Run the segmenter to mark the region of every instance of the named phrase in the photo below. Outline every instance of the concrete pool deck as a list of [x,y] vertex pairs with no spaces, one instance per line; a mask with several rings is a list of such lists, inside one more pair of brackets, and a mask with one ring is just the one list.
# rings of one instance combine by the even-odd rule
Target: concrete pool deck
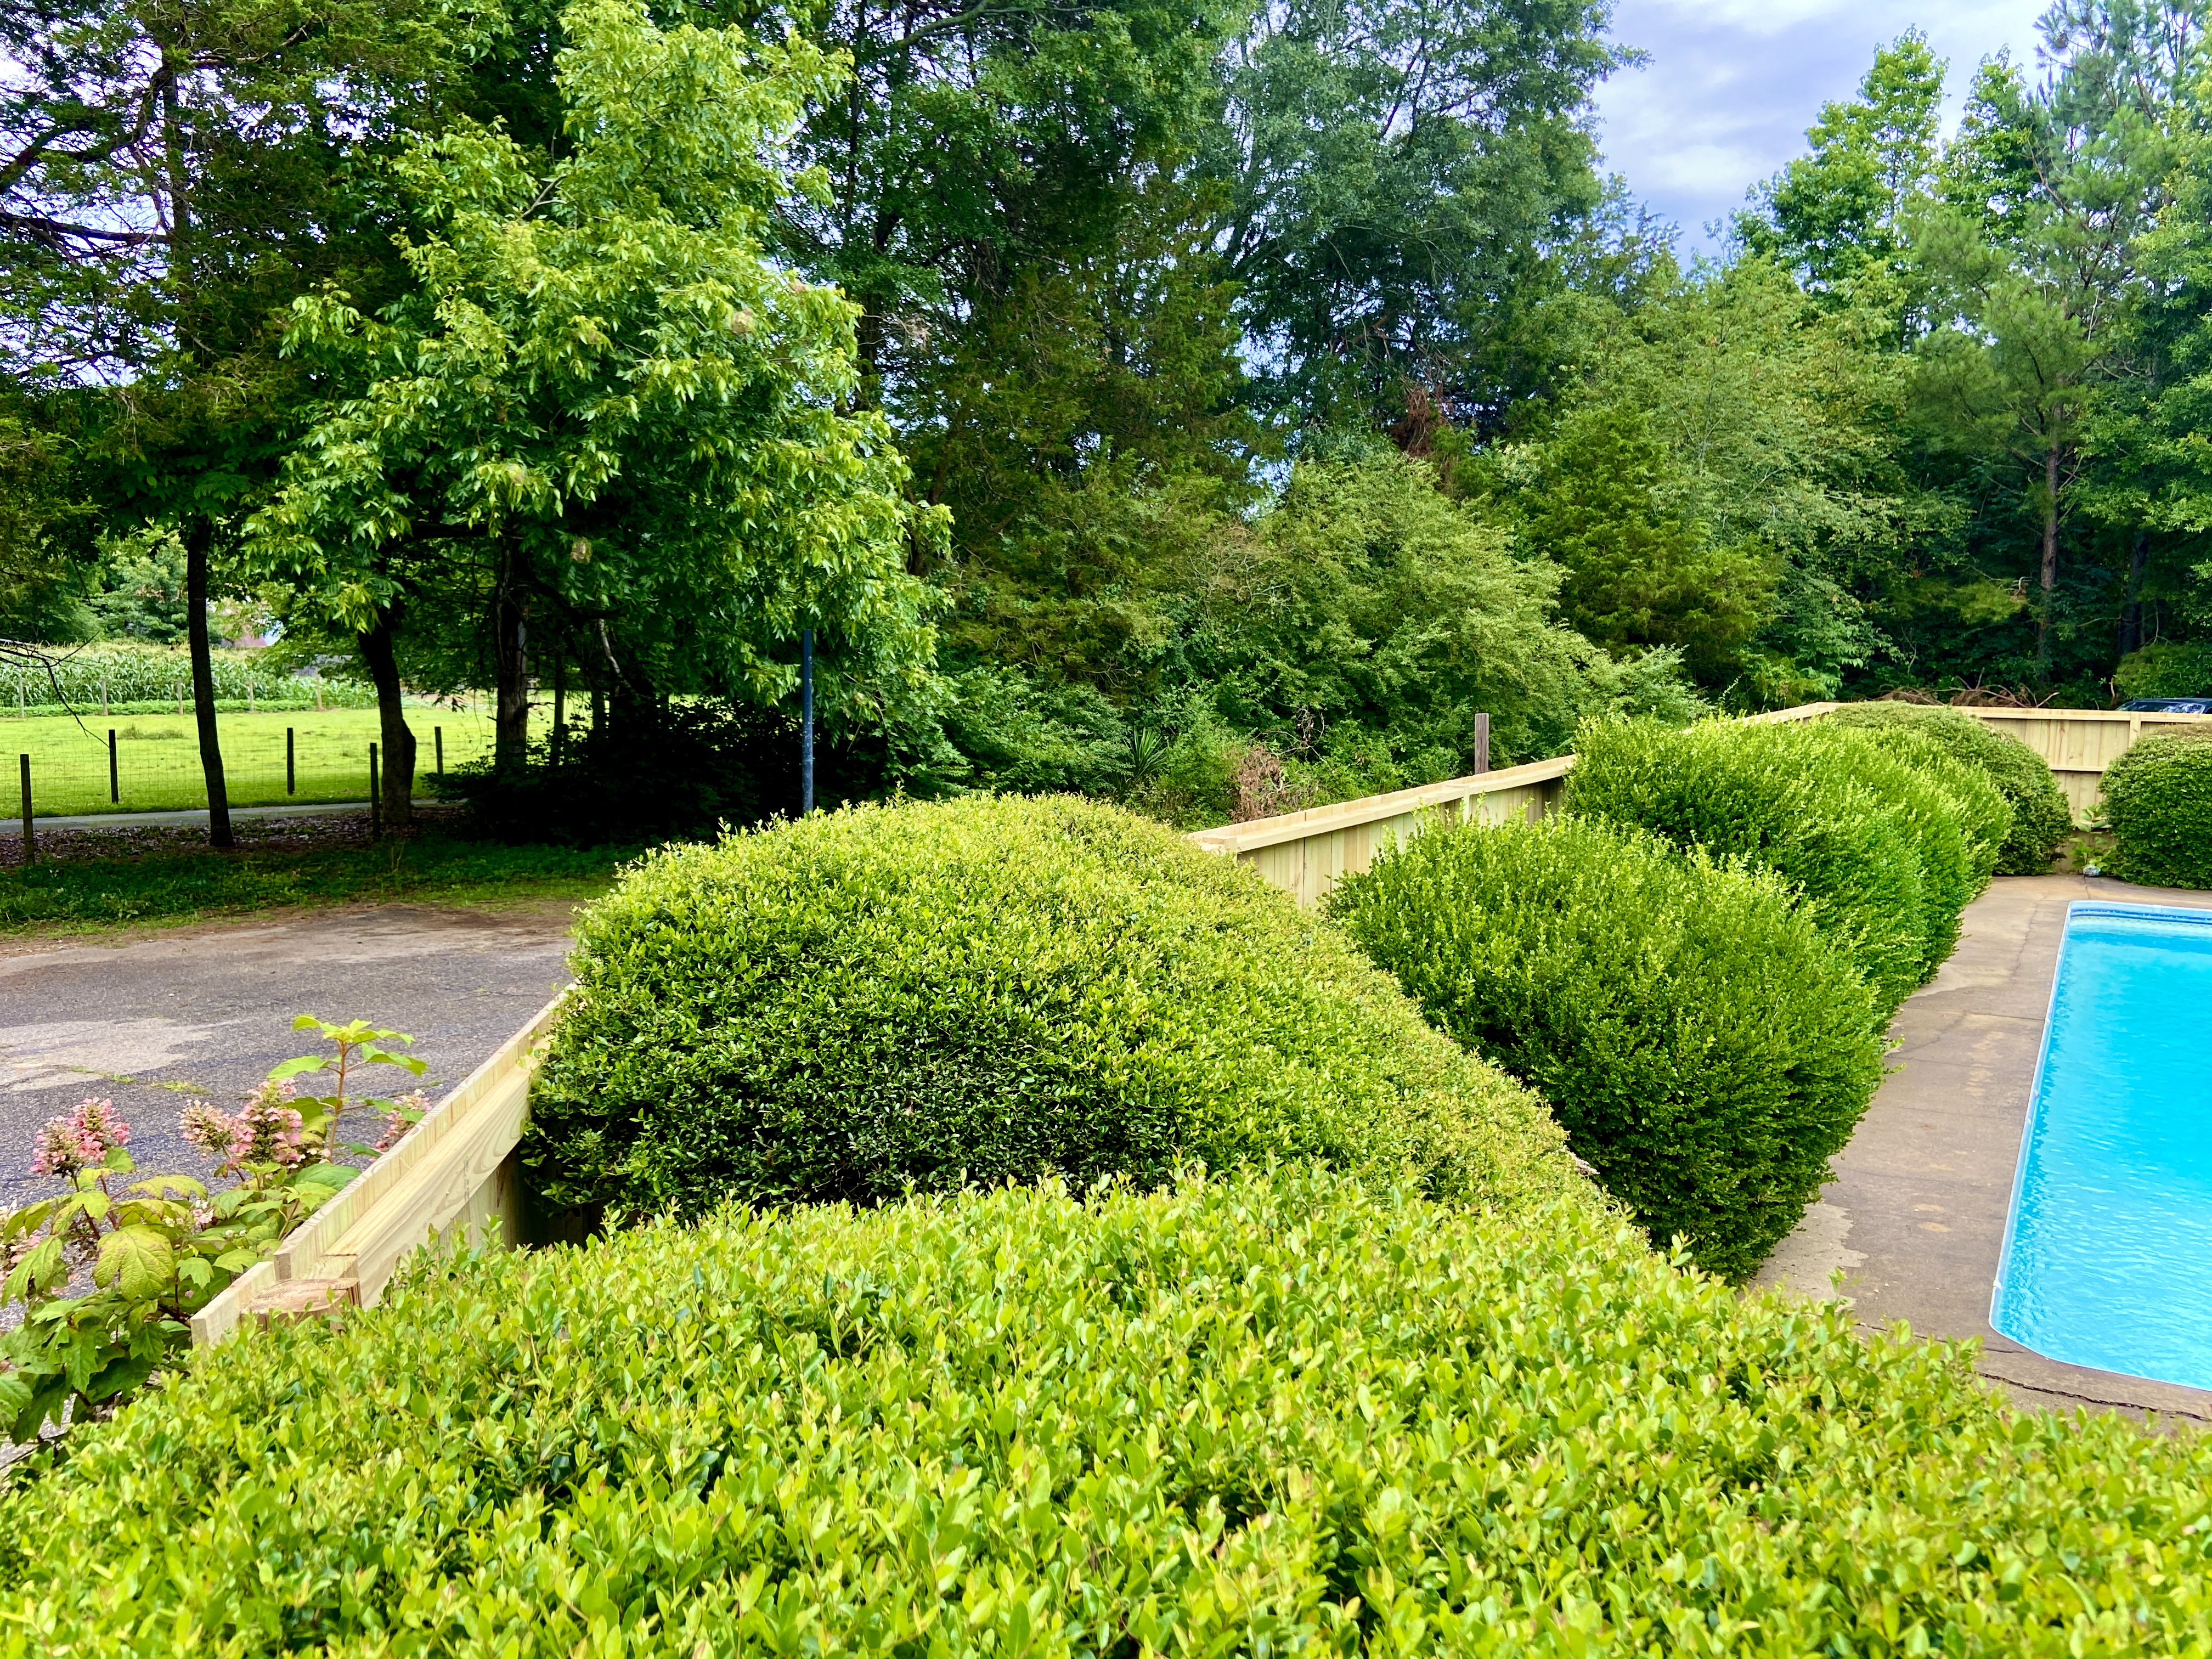
[[2067,904],[2081,898],[2212,909],[2212,893],[2137,887],[2104,878],[2054,876],[1999,878],[1966,912],[1960,945],[1932,981],[1905,1003],[1891,1026],[1893,1067],[1847,1148],[1832,1161],[1837,1177],[1753,1281],[1826,1298],[1835,1272],[1861,1325],[1875,1330],[1904,1320],[1920,1335],[1982,1340],[1981,1372],[2023,1403],[2148,1411],[2212,1423],[2212,1393],[2051,1361],[1993,1331],[1987,1318]]

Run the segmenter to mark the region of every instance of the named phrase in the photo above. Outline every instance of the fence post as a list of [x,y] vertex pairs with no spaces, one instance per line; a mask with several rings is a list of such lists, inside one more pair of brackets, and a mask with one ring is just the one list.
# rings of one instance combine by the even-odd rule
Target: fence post
[[372,840],[380,839],[381,823],[380,788],[378,743],[372,741],[368,746],[370,811]]
[[32,785],[31,757],[27,752],[19,755],[21,789],[21,833],[23,847],[22,862],[27,866],[37,862]]
[[1491,717],[1487,712],[1480,712],[1474,715],[1474,759],[1473,773],[1476,775],[1486,774],[1492,769],[1490,755]]
[[286,732],[286,753],[287,793],[289,797],[296,793],[296,783],[295,728],[288,726]]
[[118,758],[117,734],[115,728],[109,728],[107,736],[108,765],[110,781],[111,805],[119,805],[119,774]]
[[442,726],[434,726],[434,742],[435,755],[435,773],[439,791],[442,795],[443,774]]

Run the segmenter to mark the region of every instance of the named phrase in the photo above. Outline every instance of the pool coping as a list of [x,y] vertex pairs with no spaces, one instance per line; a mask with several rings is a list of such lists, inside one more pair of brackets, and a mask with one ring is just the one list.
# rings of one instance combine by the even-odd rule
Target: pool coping
[[1960,946],[1933,981],[1905,1003],[1893,1024],[1893,1068],[1850,1144],[1833,1163],[1834,1182],[1753,1282],[1822,1298],[1840,1294],[1870,1332],[1904,1321],[1919,1335],[1978,1339],[1980,1372],[2024,1405],[2107,1408],[2212,1423],[2212,1392],[2108,1372],[2050,1358],[1996,1331],[1988,1318],[2006,1239],[2022,1139],[2033,1104],[2059,946],[2073,906],[2212,911],[2212,893],[2138,888],[2100,877],[2002,878],[1967,910]]

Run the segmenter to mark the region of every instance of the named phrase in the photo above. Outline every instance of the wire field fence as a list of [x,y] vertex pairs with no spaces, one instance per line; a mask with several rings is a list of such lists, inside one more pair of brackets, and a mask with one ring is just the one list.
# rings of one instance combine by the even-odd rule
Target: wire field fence
[[[65,715],[27,714],[0,720],[0,819],[17,817],[21,756],[28,756],[34,817],[203,808],[207,805],[195,723],[190,714]],[[227,789],[233,807],[367,801],[369,790],[369,746],[381,737],[375,709],[225,712],[217,717]],[[493,735],[487,712],[480,707],[423,703],[407,711],[417,744],[416,789],[434,796],[441,771],[489,755]]]

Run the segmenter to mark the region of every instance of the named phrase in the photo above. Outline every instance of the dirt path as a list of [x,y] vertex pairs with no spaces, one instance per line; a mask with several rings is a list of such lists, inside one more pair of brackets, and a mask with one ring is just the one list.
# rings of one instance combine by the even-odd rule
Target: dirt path
[[[111,942],[55,945],[0,957],[0,1205],[14,1206],[52,1187],[26,1174],[37,1127],[90,1095],[111,1097],[133,1129],[131,1149],[142,1169],[202,1170],[201,1160],[176,1137],[178,1112],[196,1095],[233,1108],[277,1060],[312,1048],[289,1029],[294,1014],[310,1012],[331,1021],[358,1018],[416,1035],[416,1052],[430,1063],[426,1082],[457,1083],[564,985],[573,904],[562,902],[483,911],[399,905],[203,926]],[[408,1081],[396,1071],[378,1093]]]

